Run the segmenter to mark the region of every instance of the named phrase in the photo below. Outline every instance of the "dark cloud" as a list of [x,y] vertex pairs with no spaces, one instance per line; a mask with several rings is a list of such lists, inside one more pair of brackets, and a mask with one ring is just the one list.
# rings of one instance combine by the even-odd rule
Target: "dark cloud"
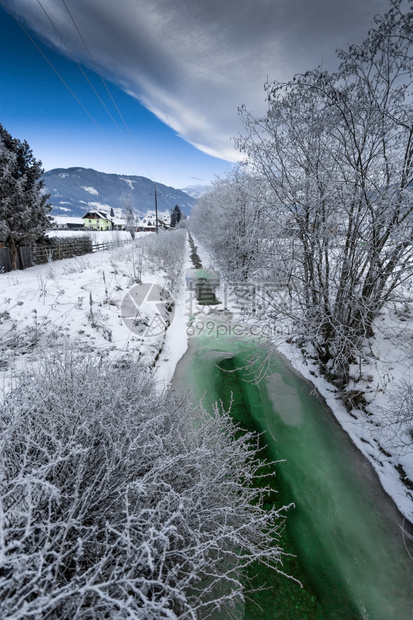
[[[138,99],[182,137],[205,152],[234,161],[238,156],[232,148],[230,138],[241,131],[236,107],[244,103],[257,114],[264,110],[263,85],[267,78],[287,81],[294,75],[323,63],[326,68],[336,68],[335,50],[354,42],[360,42],[373,24],[373,16],[388,9],[389,3],[385,0],[182,0],[178,3],[169,0],[75,0],[8,0],[9,7],[45,41],[65,55],[75,54],[78,59],[90,66],[96,63],[104,74]],[[65,6],[67,6],[88,48],[86,50]],[[63,36],[70,49],[70,54],[55,29]]]

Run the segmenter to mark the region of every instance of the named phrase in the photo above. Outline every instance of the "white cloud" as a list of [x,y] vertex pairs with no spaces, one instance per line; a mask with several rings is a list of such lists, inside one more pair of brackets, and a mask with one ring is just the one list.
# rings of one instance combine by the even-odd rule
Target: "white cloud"
[[323,62],[326,67],[335,65],[335,49],[361,40],[373,22],[373,15],[388,9],[387,0],[278,0],[182,0],[178,3],[170,0],[68,0],[8,0],[8,7],[45,41],[66,56],[75,55],[77,59],[91,67],[96,63],[103,74],[138,99],[160,119],[175,130],[180,136],[204,152],[231,161],[239,160],[239,155],[232,146],[231,137],[237,137],[243,129],[236,110],[244,103],[255,115],[265,111],[265,96],[263,86],[267,79],[287,80],[295,73],[314,67]]

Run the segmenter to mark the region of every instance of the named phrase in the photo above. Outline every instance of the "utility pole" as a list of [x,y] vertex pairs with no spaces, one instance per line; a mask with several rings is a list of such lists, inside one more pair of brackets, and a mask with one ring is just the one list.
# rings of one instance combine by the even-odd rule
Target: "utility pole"
[[158,214],[157,195],[157,187],[155,182],[155,195],[154,193],[155,199],[155,211],[156,229],[156,234],[158,234]]

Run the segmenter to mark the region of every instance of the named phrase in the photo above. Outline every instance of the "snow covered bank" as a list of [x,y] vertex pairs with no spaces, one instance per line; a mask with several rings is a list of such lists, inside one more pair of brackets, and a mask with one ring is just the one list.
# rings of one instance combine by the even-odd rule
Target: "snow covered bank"
[[174,297],[175,308],[174,318],[166,333],[165,339],[162,350],[157,361],[154,374],[154,378],[159,390],[165,389],[169,386],[175,372],[176,366],[187,350],[188,346],[188,336],[187,332],[189,316],[188,311],[188,298],[189,292],[186,286],[185,273],[192,265],[189,255],[189,245],[186,251],[185,260],[179,284],[175,292]]

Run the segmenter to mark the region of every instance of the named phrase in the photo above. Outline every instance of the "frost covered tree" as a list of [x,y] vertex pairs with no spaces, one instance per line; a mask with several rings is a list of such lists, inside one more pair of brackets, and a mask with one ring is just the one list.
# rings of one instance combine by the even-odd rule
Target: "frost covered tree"
[[260,476],[261,462],[257,456],[258,438],[252,435],[239,436],[227,413],[216,411],[216,416],[188,407],[181,398],[166,394],[157,397],[144,369],[127,359],[113,363],[86,358],[69,351],[63,355],[45,359],[38,368],[23,373],[13,390],[3,396],[0,417],[0,617],[5,619],[54,618],[100,620],[104,618],[132,618],[147,620],[206,617],[241,600],[248,586],[243,569],[255,560],[277,568],[282,558],[277,536],[283,521],[283,510],[267,509],[264,504],[268,489],[254,484]]
[[222,272],[234,281],[242,283],[255,278],[263,272],[265,263],[269,258],[273,248],[273,232],[270,228],[271,213],[268,208],[266,192],[267,185],[265,179],[253,177],[240,165],[225,177],[216,181],[211,191],[203,195],[197,202],[190,219],[190,228],[213,254]]
[[292,231],[287,274],[297,309],[297,330],[302,343],[317,359],[322,369],[341,387],[348,382],[350,365],[368,337],[372,336],[374,320],[383,306],[412,272],[413,154],[413,109],[411,100],[413,69],[413,10],[403,10],[402,0],[392,0],[390,11],[382,17],[376,17],[376,25],[362,44],[339,53],[341,64],[336,73],[316,70],[297,76],[291,82],[267,84],[268,112],[264,118],[255,118],[244,108],[240,109],[247,135],[237,142],[255,170],[266,178],[272,189],[274,207],[280,218],[289,218]]
[[157,273],[161,270],[165,272],[166,280],[166,285],[170,292],[174,292],[179,283],[182,271],[186,249],[186,230],[170,231],[166,231],[161,229],[158,235],[149,235],[140,240],[141,245],[147,269],[153,273]]
[[130,234],[133,240],[135,238],[136,226],[136,219],[132,208],[129,204],[125,209],[126,225],[126,229]]
[[171,227],[173,228],[177,227],[183,216],[181,209],[177,203],[172,211],[171,218]]
[[9,247],[12,259],[12,269],[17,268],[17,246],[22,245],[29,245],[38,239],[42,238],[44,231],[52,225],[48,215],[52,206],[47,202],[50,196],[43,191],[44,183],[40,178],[43,173],[41,162],[35,159],[27,142],[13,138],[0,123],[0,210],[1,240]]

